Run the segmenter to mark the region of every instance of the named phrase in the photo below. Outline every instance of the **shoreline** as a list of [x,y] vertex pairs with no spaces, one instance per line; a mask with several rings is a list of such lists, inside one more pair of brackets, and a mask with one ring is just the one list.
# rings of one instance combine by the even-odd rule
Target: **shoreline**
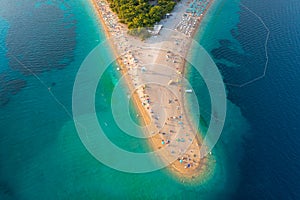
[[[132,93],[132,101],[137,108],[137,112],[142,116],[142,124],[145,125],[149,124],[151,122],[147,114],[146,116],[144,109],[140,106],[141,104],[140,100],[136,93],[134,93],[136,92]],[[102,26],[100,26],[104,29],[103,33],[104,32],[106,38],[111,38],[110,30],[108,28],[104,20],[101,12],[98,5],[97,4],[96,0],[90,0],[89,2],[91,3],[93,7],[95,12],[96,12]],[[112,52],[117,59],[117,63],[122,69],[120,73],[123,75],[127,73],[127,71],[125,67],[123,67],[122,63],[119,59],[119,55],[117,51],[114,47],[114,46],[110,40],[108,40],[109,45],[111,48]],[[129,79],[128,81],[125,75],[126,83],[126,84],[130,91],[132,90],[132,86]]]
[[[129,71],[126,67],[123,62],[127,59],[118,56],[123,56],[118,52],[118,48],[112,43],[116,41],[109,41],[109,44],[115,57],[117,58],[117,64],[120,66],[121,70],[120,69],[121,75],[125,76],[126,84],[131,92],[132,94],[132,101],[140,116],[139,119],[144,125],[151,125],[151,113],[143,106],[143,102],[139,93],[134,87],[133,79],[130,81],[130,77],[126,76]],[[181,163],[171,163],[168,167],[176,176],[182,179],[196,178],[205,176],[209,166],[205,165],[210,161],[206,157],[202,158],[199,154],[200,160],[195,163],[194,169],[188,172]],[[91,3],[96,12],[104,31],[106,38],[113,38],[113,29],[110,30],[104,15],[101,11],[101,9],[107,9],[99,6],[99,3],[103,3],[103,1],[95,0],[90,0]],[[196,18],[198,21],[194,29],[190,35],[190,38],[194,38],[198,30],[205,15],[209,9],[213,1],[209,1],[209,3],[207,7],[204,11],[200,18]],[[158,133],[158,137],[153,135],[150,140],[150,147],[154,147],[151,149],[160,149],[162,145],[161,144],[161,138]],[[191,141],[191,145],[195,148],[198,147],[202,140],[202,134],[201,136],[198,134],[199,130],[196,130],[195,140]],[[180,63],[179,69],[181,74],[185,74],[186,64],[184,59],[183,63]],[[168,162],[168,154],[161,154],[160,157],[162,160]],[[115,15],[111,18],[116,20],[116,16],[114,13],[111,15]],[[122,28],[126,25],[121,25],[117,22]],[[145,94],[144,88],[141,94]],[[191,125],[188,119],[187,124]],[[168,98],[169,97],[173,94],[169,94]],[[188,157],[187,159],[192,160]],[[196,164],[200,163],[198,166]],[[186,112],[185,110],[182,112]]]

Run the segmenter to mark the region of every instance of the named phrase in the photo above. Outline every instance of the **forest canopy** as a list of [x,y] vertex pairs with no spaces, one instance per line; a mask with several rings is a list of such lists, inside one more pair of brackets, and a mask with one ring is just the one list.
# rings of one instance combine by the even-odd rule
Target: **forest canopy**
[[176,4],[175,0],[157,0],[154,4],[150,4],[148,0],[108,0],[111,8],[117,14],[119,19],[121,23],[127,24],[129,29],[139,28],[144,27],[152,27],[155,23],[160,21],[165,15],[173,10]]

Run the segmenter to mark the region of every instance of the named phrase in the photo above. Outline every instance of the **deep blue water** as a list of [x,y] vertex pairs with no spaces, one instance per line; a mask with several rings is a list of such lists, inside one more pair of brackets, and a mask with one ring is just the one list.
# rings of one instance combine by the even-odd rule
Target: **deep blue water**
[[[300,40],[299,36],[300,24],[300,3],[297,1],[278,1],[272,1],[272,4],[266,8],[267,1],[256,1],[248,3],[252,9],[260,14],[270,29],[269,54],[269,64],[265,78],[252,85],[247,86],[243,89],[231,89],[229,97],[235,103],[241,107],[243,113],[252,125],[253,135],[245,141],[245,157],[241,163],[242,173],[242,181],[238,190],[237,197],[280,199],[300,199],[300,175],[299,166],[300,153],[299,144],[300,140],[299,133],[300,128],[299,124],[300,110],[300,85],[299,83],[300,71],[299,67],[300,59],[299,53],[300,49]],[[250,31],[246,24],[251,24],[247,18],[241,15],[241,24],[239,27],[241,34]],[[240,41],[250,39],[246,37],[241,37]],[[256,39],[259,35],[253,35]]]
[[[271,4],[268,0],[241,1],[259,16],[270,30],[270,37],[267,45],[269,61],[265,76],[259,80],[241,87],[237,87],[263,74],[266,59],[264,47],[267,31],[257,17],[235,1],[222,1],[213,14],[210,23],[206,22],[207,27],[201,43],[209,52],[217,64],[227,84],[228,99],[228,111],[224,132],[214,152],[218,163],[216,173],[210,183],[191,187],[180,184],[163,170],[153,173],[133,175],[112,170],[95,160],[85,149],[79,139],[71,119],[67,112],[71,112],[71,98],[73,84],[77,70],[85,57],[103,38],[93,12],[89,4],[82,1],[31,1],[1,0],[0,5],[0,144],[0,199],[70,199],[155,198],[209,198],[216,195],[220,199],[300,199],[299,147],[300,91],[299,85],[300,70],[298,66],[300,62],[300,2],[293,0],[274,0]],[[107,101],[100,96],[113,86],[113,82],[108,75],[105,87],[98,90],[97,110],[107,112],[105,115],[109,121],[111,117],[106,105]],[[207,92],[201,79],[195,75],[190,82],[195,86],[197,95]],[[116,128],[111,136],[122,147],[129,146],[125,136],[121,142]],[[203,110],[209,116],[210,110],[205,98],[201,98]],[[141,145],[135,141],[130,143],[130,148],[137,151],[141,150]],[[50,88],[54,95],[65,107],[60,106],[47,89]]]
[[[260,0],[248,1],[240,1],[249,8],[261,18],[270,31],[270,36],[267,47],[269,60],[265,76],[259,80],[242,87],[232,86],[232,84],[240,85],[263,74],[265,60],[265,51],[264,46],[267,32],[260,20],[244,7],[240,5],[239,23],[229,31],[234,39],[224,37],[219,39],[210,52],[222,72],[228,91],[228,99],[239,107],[243,115],[251,126],[250,131],[243,138],[243,155],[239,163],[240,169],[240,181],[237,191],[234,195],[235,199],[300,199],[300,161],[299,131],[300,127],[300,70],[299,66],[300,60],[300,2],[292,0],[283,1],[277,0],[272,1]],[[237,49],[236,40],[243,51]]]

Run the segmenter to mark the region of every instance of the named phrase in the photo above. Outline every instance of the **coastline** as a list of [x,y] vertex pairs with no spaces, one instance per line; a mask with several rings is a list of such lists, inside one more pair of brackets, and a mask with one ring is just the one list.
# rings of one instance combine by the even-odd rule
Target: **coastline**
[[[135,92],[132,95],[132,101],[137,109],[138,113],[142,116],[141,118],[142,120],[141,121],[143,125],[146,125],[150,123],[150,119],[148,115],[146,114],[144,109],[140,106],[141,104],[141,102],[139,98]],[[96,0],[91,0],[89,1],[93,7],[94,11],[96,12],[102,26],[104,30],[103,30],[106,37],[106,38],[110,38],[111,36],[110,32],[104,20],[101,12],[97,4]],[[110,40],[107,40],[111,48],[112,52],[117,59],[117,64],[122,68],[121,73],[123,75],[127,73],[127,71],[125,67],[122,67],[123,65],[120,59],[119,60],[119,55],[117,51]],[[130,84],[130,80],[124,76],[126,80],[125,82],[130,90],[132,90],[132,84]]]
[[[109,40],[109,44],[114,54],[117,59],[117,62],[121,69],[120,71],[122,75],[124,75],[125,80],[126,84],[131,92],[134,91],[132,95],[132,100],[136,109],[140,116],[140,121],[145,125],[151,125],[151,118],[149,115],[149,111],[144,107],[140,96],[133,86],[133,81],[129,79],[131,77],[125,76],[128,72],[127,68],[123,63],[124,59],[120,58],[120,54],[116,46],[114,46],[113,41]],[[168,168],[178,177],[182,180],[185,179],[187,180],[191,178],[195,180],[194,178],[202,177],[207,175],[208,168],[207,164],[209,159],[203,157],[199,166],[195,167],[195,169],[188,172],[179,164],[172,164]],[[112,31],[108,29],[107,21],[104,21],[105,17],[101,11],[99,4],[100,1],[94,0],[90,0],[91,3],[96,12],[99,19],[104,30],[105,36],[109,38],[113,37]],[[202,16],[199,20],[194,29],[190,37],[193,38],[197,32],[206,13],[209,9],[213,1],[209,1],[209,3]],[[159,137],[154,136],[150,138],[151,147],[154,147],[154,149],[160,149],[161,145],[161,137],[157,136]],[[200,135],[196,134],[195,140],[192,141],[192,146],[198,147],[202,140]],[[185,75],[186,64],[184,59],[182,64],[180,62],[180,73]],[[168,155],[162,153],[161,159],[168,162]],[[112,17],[116,19],[116,15]]]

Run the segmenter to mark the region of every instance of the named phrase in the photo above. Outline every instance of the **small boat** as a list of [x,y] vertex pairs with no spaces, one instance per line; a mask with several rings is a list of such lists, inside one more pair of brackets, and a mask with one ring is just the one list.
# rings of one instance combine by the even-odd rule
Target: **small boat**
[[185,90],[186,93],[190,93],[194,92],[190,89]]

